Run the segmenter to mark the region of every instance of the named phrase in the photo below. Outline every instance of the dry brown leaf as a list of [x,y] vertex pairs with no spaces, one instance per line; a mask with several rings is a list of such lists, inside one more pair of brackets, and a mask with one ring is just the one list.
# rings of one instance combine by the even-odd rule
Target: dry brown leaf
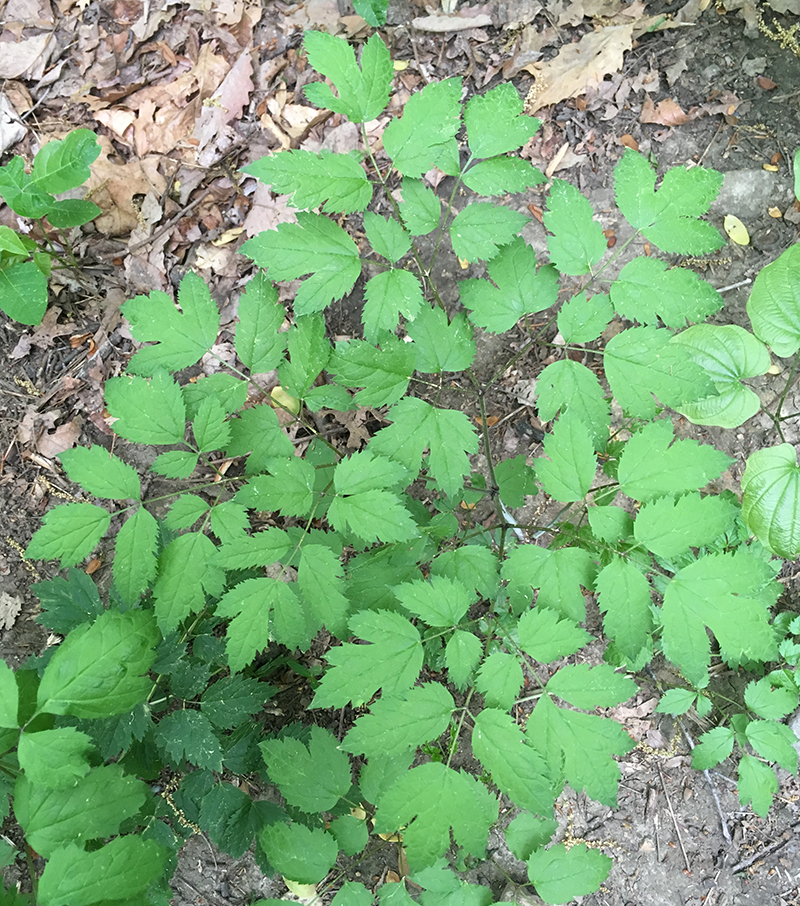
[[13,627],[21,611],[22,605],[22,598],[17,596],[13,596],[3,591],[0,595],[0,630],[8,630]]
[[77,443],[82,429],[83,419],[77,416],[70,421],[51,432],[46,431],[39,436],[36,445],[37,451],[43,456],[52,459],[62,452],[70,449]]
[[605,27],[586,35],[577,43],[564,46],[553,60],[543,63],[534,63],[524,67],[535,76],[536,81],[527,98],[525,112],[530,114],[544,107],[584,94],[588,89],[597,87],[607,74],[615,72],[621,68],[625,51],[631,49],[632,41],[633,23],[625,25]]
[[[254,87],[252,76],[253,69],[250,51],[244,51],[227,74],[216,92],[204,104],[196,121],[193,135],[198,142],[198,151],[201,152],[217,138],[210,149],[210,159],[204,159],[209,156],[198,153],[198,163],[202,166],[208,166],[219,153],[218,141],[225,138],[223,130],[231,121],[240,119],[244,108]],[[234,138],[230,134],[227,141],[229,145]]]
[[677,102],[670,98],[660,101],[656,106],[648,96],[644,103],[639,118],[639,122],[671,126],[684,124],[700,116],[699,108],[695,107],[688,113],[683,110]]
[[52,33],[44,33],[15,43],[9,42],[2,43],[2,54],[0,54],[0,79],[15,79],[21,76],[33,67],[47,53],[52,37]]

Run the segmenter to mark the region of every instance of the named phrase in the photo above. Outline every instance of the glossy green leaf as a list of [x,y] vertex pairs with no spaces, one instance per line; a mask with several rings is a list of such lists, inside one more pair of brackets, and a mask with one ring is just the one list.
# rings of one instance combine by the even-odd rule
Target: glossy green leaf
[[747,527],[769,551],[787,559],[794,559],[800,552],[800,469],[797,465],[795,448],[789,443],[758,450],[749,456],[742,480],[742,517]]
[[747,305],[747,310],[755,335],[770,347],[777,356],[786,357],[794,355],[800,347],[800,247],[793,243],[777,259],[760,270],[755,280]]
[[562,843],[547,849],[540,849],[534,852],[528,860],[528,876],[542,900],[548,904],[568,903],[576,897],[595,892],[609,874],[612,864],[612,859],[595,849],[589,849],[584,842],[568,848]]

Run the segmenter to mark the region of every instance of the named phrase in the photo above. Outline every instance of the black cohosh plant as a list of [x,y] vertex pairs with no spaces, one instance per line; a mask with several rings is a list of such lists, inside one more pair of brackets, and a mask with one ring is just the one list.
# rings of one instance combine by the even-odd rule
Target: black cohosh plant
[[[546,190],[547,261],[521,238],[527,215],[488,200],[546,183],[542,173],[514,154],[539,128],[508,83],[461,104],[461,81],[451,78],[417,92],[383,132],[383,151],[344,154],[283,151],[245,168],[298,207],[297,220],[251,238],[241,249],[259,267],[240,298],[235,341],[238,365],[181,385],[174,375],[196,364],[216,342],[220,316],[202,279],[190,273],[173,299],[156,291],[123,307],[139,347],[123,376],[106,382],[106,402],[119,437],[163,448],[150,472],[185,483],[162,519],[154,516],[135,469],[97,445],[61,455],[66,474],[94,499],[53,506],[26,555],[78,565],[117,523],[110,600],[79,570],[38,585],[43,624],[65,640],[16,674],[0,664],[0,778],[26,842],[35,903],[80,906],[103,902],[164,903],[179,847],[198,830],[236,858],[253,845],[264,870],[335,895],[336,906],[408,905],[406,880],[371,890],[354,878],[360,857],[396,838],[423,906],[492,903],[493,890],[464,880],[463,870],[486,857],[487,836],[506,800],[517,809],[504,837],[543,901],[558,904],[599,888],[612,859],[595,847],[557,843],[554,804],[567,784],[612,807],[617,803],[618,758],[635,746],[622,725],[594,711],[624,702],[637,691],[636,673],[662,654],[682,678],[660,703],[662,713],[723,710],[708,681],[712,659],[752,671],[741,708],[699,739],[693,761],[707,768],[739,749],[738,788],[742,803],[765,815],[777,785],[773,763],[796,770],[793,736],[781,719],[798,704],[799,620],[774,612],[781,561],[800,552],[799,469],[786,442],[749,457],[741,497],[707,488],[732,462],[713,446],[675,437],[672,410],[696,424],[736,428],[759,411],[759,397],[741,381],[768,371],[772,353],[797,360],[798,246],[793,246],[757,277],[748,306],[754,332],[706,321],[724,308],[722,296],[698,275],[653,256],[636,257],[609,281],[607,241],[589,203],[570,183],[554,179]],[[626,246],[694,256],[714,253],[724,240],[702,217],[720,188],[721,175],[701,168],[673,168],[661,179],[642,155],[627,150],[614,171],[617,206],[634,231]],[[553,319],[563,340],[535,384],[538,414],[551,427],[539,456],[501,461],[486,413],[487,387],[474,378],[475,332],[528,331],[527,347],[546,341]],[[392,90],[393,66],[386,45],[373,35],[357,57],[346,41],[312,31],[305,44],[311,66],[328,79],[307,86],[308,99],[361,125],[382,115]],[[312,686],[310,710],[276,733],[265,733],[257,715],[277,690],[271,678],[290,661]],[[386,423],[353,453],[331,442],[312,415],[322,409],[344,414],[369,407]],[[326,334],[324,309],[351,291],[368,263],[362,337],[333,343]],[[486,277],[460,280],[457,311],[444,305],[431,274],[446,239],[464,262],[486,262]],[[509,512],[540,491],[564,511],[533,544],[534,526],[515,526]],[[580,653],[595,637],[585,626],[587,592],[598,596],[606,661],[590,667]],[[497,511],[493,527],[469,526],[461,517],[482,486]],[[252,774],[281,791],[283,805],[253,799],[230,779]],[[273,282],[300,279],[288,330]],[[443,200],[422,179],[434,167],[453,178],[453,195]],[[442,405],[440,389],[456,385],[480,417]],[[279,390],[247,398],[250,379],[277,369]],[[474,776],[453,763],[466,741],[481,770]],[[459,213],[451,205],[461,184],[475,193]],[[602,366],[591,369],[567,353],[588,350]],[[564,276],[582,288],[558,306]],[[325,638],[324,667],[305,655]],[[625,328],[597,343],[615,315]],[[625,416],[611,428],[611,400]],[[299,424],[301,445],[285,429]]]

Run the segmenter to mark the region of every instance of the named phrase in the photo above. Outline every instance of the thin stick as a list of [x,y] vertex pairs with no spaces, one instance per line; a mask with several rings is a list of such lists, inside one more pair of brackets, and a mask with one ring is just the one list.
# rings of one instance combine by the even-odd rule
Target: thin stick
[[660,764],[657,763],[657,767],[661,784],[676,833],[678,841],[684,860],[687,870],[691,872],[691,866],[683,842],[679,827],[664,780],[663,773]]
[[[733,845],[732,838],[725,819],[715,784],[712,779],[708,769],[704,769],[703,773],[708,783],[711,790],[720,822],[724,838],[729,845]],[[679,725],[690,750],[694,750],[695,744],[691,736],[679,720]]]
[[[752,856],[737,863],[731,869],[732,873],[741,872],[752,865],[759,860],[773,853],[783,847],[792,839],[792,835],[790,834],[784,839],[776,841],[770,844]],[[800,826],[800,820],[791,824],[784,832],[790,831]]]

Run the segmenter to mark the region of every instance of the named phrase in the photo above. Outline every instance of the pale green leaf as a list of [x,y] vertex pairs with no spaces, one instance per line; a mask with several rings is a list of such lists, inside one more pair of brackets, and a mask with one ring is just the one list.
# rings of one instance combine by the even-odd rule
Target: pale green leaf
[[800,347],[800,253],[800,247],[793,243],[777,259],[760,270],[755,280],[747,305],[747,310],[755,335],[770,347],[778,356],[787,357],[794,355]]
[[596,294],[588,299],[584,290],[566,301],[559,311],[557,321],[559,331],[567,344],[581,344],[591,342],[599,338],[615,314],[608,294]]
[[[86,755],[95,747],[89,736],[73,727],[63,727],[36,732],[23,732],[20,737],[17,752],[20,766],[29,782],[35,786],[51,789],[62,789],[72,785],[86,775],[91,769]],[[16,687],[13,699],[16,703]]]
[[540,849],[534,852],[528,860],[528,876],[542,900],[548,904],[558,904],[570,902],[576,897],[592,893],[599,889],[603,881],[607,878],[612,866],[612,859],[595,849],[589,849],[585,842],[567,848],[564,844],[559,844],[548,849]]
[[634,533],[636,540],[659,557],[670,558],[686,552],[692,547],[702,547],[710,544],[733,527],[739,508],[731,501],[718,496],[702,497],[696,493],[677,498],[664,497],[649,503],[641,509],[634,524]]
[[667,690],[661,698],[656,709],[656,713],[665,713],[674,716],[679,716],[687,713],[697,700],[698,695],[693,689],[675,688]]
[[225,576],[214,560],[216,549],[212,541],[203,533],[189,533],[177,537],[164,548],[158,559],[158,576],[153,587],[154,607],[159,627],[165,635],[174,630],[189,614],[199,612],[206,604],[206,593],[220,593]]
[[765,677],[759,680],[753,680],[745,687],[744,699],[749,709],[760,717],[771,720],[780,720],[796,708],[798,703],[798,693],[796,689],[790,689],[783,686],[773,687],[769,677]]
[[548,692],[561,698],[576,707],[589,710],[598,707],[611,707],[629,699],[634,695],[637,689],[636,683],[629,677],[616,672],[610,664],[600,664],[592,667],[584,663],[564,666],[554,674],[548,682],[546,688]]
[[362,316],[365,339],[375,344],[385,332],[394,333],[398,326],[398,311],[407,321],[413,321],[425,301],[418,278],[409,271],[402,269],[391,269],[377,274],[368,281],[365,287],[365,301]]
[[591,637],[587,632],[571,620],[561,619],[555,610],[544,607],[537,607],[525,612],[519,620],[517,631],[520,645],[524,652],[537,661],[547,663],[573,654],[590,641]]
[[15,728],[19,726],[18,711],[18,692],[15,674],[5,661],[0,659],[0,727],[7,728]]
[[272,866],[287,879],[301,884],[314,884],[320,881],[327,875],[334,863],[338,854],[338,846],[333,836],[321,829],[310,829],[300,824],[288,825],[278,822],[266,826],[259,833],[258,839]]
[[798,753],[795,747],[798,742],[797,737],[792,729],[787,725],[771,720],[754,720],[747,725],[745,733],[748,740],[758,754],[769,761],[775,762],[784,769],[792,773],[797,773],[798,759]]
[[354,397],[355,406],[378,406],[395,404],[405,392],[414,369],[414,352],[411,346],[393,338],[384,337],[380,348],[359,340],[346,341],[338,343],[328,368],[340,384],[350,387],[364,387]]
[[588,429],[595,449],[602,449],[608,437],[609,423],[609,405],[604,396],[603,390],[595,374],[583,364],[566,359],[549,364],[542,372],[536,382],[536,393],[540,418],[544,421],[551,421],[559,411],[571,411]]
[[140,483],[136,470],[99,445],[89,447],[76,447],[58,455],[70,479],[79,484],[87,491],[96,497],[115,500],[140,499]]
[[777,555],[793,560],[800,551],[800,468],[796,465],[796,449],[789,443],[784,444],[759,450],[749,456],[742,480],[742,517],[746,526],[768,550]]
[[738,787],[740,802],[745,805],[752,802],[753,811],[762,818],[766,817],[772,807],[774,795],[778,793],[779,787],[778,780],[773,770],[758,759],[748,755],[744,755],[739,764],[739,780]]
[[243,364],[255,374],[269,372],[279,364],[282,358],[287,338],[286,334],[279,331],[285,316],[283,306],[279,304],[277,291],[265,274],[259,272],[248,283],[239,301],[238,310],[239,323],[236,330],[235,341],[236,352]]
[[414,342],[415,366],[418,371],[426,373],[439,373],[443,371],[463,371],[471,365],[475,357],[476,349],[472,328],[463,312],[455,313],[449,323],[447,314],[440,307],[431,307],[426,304],[421,307],[414,320],[407,325],[407,332]]
[[48,512],[44,517],[42,526],[35,532],[25,551],[25,556],[30,559],[59,559],[62,567],[76,565],[92,552],[106,532],[110,524],[111,514],[101,507],[82,502],[76,502],[58,506]]
[[157,559],[155,553],[158,537],[158,525],[154,517],[143,508],[139,508],[125,522],[120,529],[115,540],[115,551],[113,565],[114,585],[120,596],[127,603],[133,603],[148,589],[156,577],[157,567]]
[[166,372],[158,371],[150,381],[140,376],[111,378],[105,382],[105,397],[108,410],[115,419],[113,426],[115,432],[126,439],[143,444],[181,444],[184,439],[186,417],[185,406],[180,388]]
[[628,538],[633,534],[633,520],[628,512],[617,506],[611,505],[607,506],[593,506],[588,508],[587,513],[592,532],[600,540],[610,544],[615,544],[623,539]]
[[422,180],[405,177],[402,182],[402,200],[400,204],[400,213],[409,232],[414,236],[426,235],[434,230],[439,224],[441,213],[441,202],[434,192],[426,186]]
[[48,280],[34,261],[26,261],[0,267],[0,308],[8,317],[27,325],[37,325],[41,323],[47,308],[48,298]]
[[320,544],[304,543],[301,549],[301,560],[298,575],[298,584],[304,600],[312,613],[331,633],[340,638],[345,636],[349,603],[345,593],[344,575],[340,560],[329,547]]
[[493,259],[501,247],[511,243],[529,219],[526,215],[508,208],[497,206],[487,202],[471,202],[453,219],[450,228],[450,236],[454,252],[465,261],[486,260]]
[[488,197],[510,193],[526,192],[527,188],[547,182],[543,172],[526,161],[519,158],[500,156],[474,163],[463,175],[463,183],[479,195]]
[[338,496],[331,502],[328,512],[328,519],[335,530],[344,533],[351,531],[363,541],[368,543],[375,542],[388,543],[407,540],[414,537],[419,533],[409,513],[394,493],[381,490],[371,490],[347,496]]
[[483,653],[483,646],[479,638],[472,633],[458,629],[452,633],[445,646],[445,662],[450,680],[459,690],[463,690],[471,679],[474,671],[478,665]]
[[464,113],[464,121],[467,129],[469,146],[472,156],[479,159],[488,158],[516,150],[526,143],[539,129],[541,121],[534,117],[526,116],[523,112],[524,104],[516,88],[508,81],[482,95],[474,95],[467,104]]
[[544,224],[550,234],[546,239],[551,260],[561,273],[572,275],[592,274],[594,266],[604,257],[607,247],[607,241],[600,224],[594,218],[594,211],[589,201],[573,185],[556,178],[548,195],[547,210],[544,216]]
[[545,454],[549,459],[537,458],[534,465],[537,477],[546,493],[556,500],[566,502],[582,500],[593,484],[596,470],[596,465],[591,434],[582,420],[571,408],[555,423],[552,433],[546,435],[543,445]]
[[527,860],[533,851],[542,847],[549,841],[558,828],[558,822],[552,818],[541,818],[524,811],[512,820],[506,829],[505,834],[507,844],[512,853],[520,860]]
[[469,608],[477,600],[474,591],[469,590],[459,581],[440,576],[431,576],[427,581],[421,580],[394,586],[393,591],[400,603],[407,609],[430,625],[436,627],[447,627],[456,625],[466,613]]
[[650,586],[643,574],[627,559],[616,557],[598,573],[595,585],[598,595],[598,607],[604,615],[603,624],[606,633],[612,640],[625,661],[634,662],[642,649],[648,645],[654,626],[651,608],[652,596]]
[[503,651],[495,651],[485,659],[478,672],[475,686],[477,690],[482,693],[488,706],[504,709],[509,709],[517,698],[524,680],[522,669],[516,657]]

